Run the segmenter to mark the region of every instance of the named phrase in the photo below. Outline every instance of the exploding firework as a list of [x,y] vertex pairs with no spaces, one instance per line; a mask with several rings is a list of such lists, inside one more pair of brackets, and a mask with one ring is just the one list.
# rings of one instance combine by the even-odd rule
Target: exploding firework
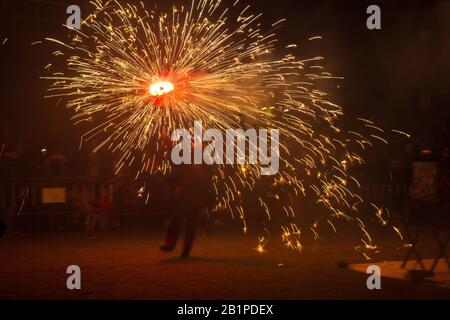
[[[280,170],[274,177],[261,176],[259,165],[248,162],[230,167],[218,166],[213,182],[217,198],[216,211],[225,209],[241,221],[246,232],[248,216],[258,214],[254,207],[250,212],[246,208],[245,199],[251,197],[257,200],[262,215],[267,222],[274,220],[274,213],[290,222],[281,228],[283,242],[290,248],[302,250],[302,236],[308,233],[314,238],[318,238],[321,227],[336,231],[336,220],[352,222],[361,233],[365,248],[375,248],[362,216],[357,213],[363,201],[358,180],[350,173],[354,167],[365,163],[359,153],[372,146],[373,140],[386,141],[381,136],[382,130],[366,119],[361,124],[370,132],[365,134],[340,129],[339,121],[343,114],[342,108],[330,101],[328,94],[319,89],[318,81],[334,78],[319,65],[323,57],[300,60],[291,53],[282,55],[275,31],[283,22],[276,22],[265,30],[258,14],[251,13],[249,7],[238,11],[238,1],[228,7],[217,0],[194,0],[187,6],[176,6],[169,13],[157,8],[149,11],[144,4],[95,0],[92,14],[85,19],[80,30],[70,30],[70,40],[66,43],[50,38],[45,39],[62,47],[53,55],[63,57],[65,68],[44,78],[52,80],[48,97],[60,97],[74,113],[73,120],[75,124],[83,123],[91,128],[82,136],[82,141],[100,141],[94,150],[105,148],[119,155],[117,170],[137,163],[136,176],[159,171],[169,175],[171,170],[170,156],[163,137],[180,128],[192,128],[195,121],[201,121],[205,129],[276,128],[280,133]],[[298,199],[308,199],[323,208],[308,225],[297,225],[296,219]],[[383,210],[376,208],[376,216],[382,224],[388,224]],[[269,236],[259,237],[258,251],[263,252]],[[281,49],[291,50],[296,45],[288,45]]]

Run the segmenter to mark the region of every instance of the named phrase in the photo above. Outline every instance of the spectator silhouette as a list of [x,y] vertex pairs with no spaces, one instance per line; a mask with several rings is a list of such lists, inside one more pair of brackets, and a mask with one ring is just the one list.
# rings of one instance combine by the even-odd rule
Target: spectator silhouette
[[107,229],[111,225],[113,209],[111,198],[110,189],[109,191],[110,185],[107,183],[101,183],[98,194],[95,205],[96,205],[96,210],[98,214],[98,220],[100,229]]
[[6,230],[6,226],[4,222],[0,221],[0,237],[1,239]]
[[442,149],[438,165],[438,187],[439,197],[442,202],[446,203],[450,202],[450,146],[446,146]]
[[21,154],[21,150],[17,146],[14,140],[14,133],[8,124],[3,124],[1,129],[0,136],[0,178],[5,179],[3,186],[5,191],[4,196],[5,201],[4,206],[5,211],[1,213],[4,219],[3,226],[6,224],[11,228],[13,224],[13,218],[17,205],[16,200],[17,196],[15,192],[16,186],[16,179],[18,175],[18,165]]

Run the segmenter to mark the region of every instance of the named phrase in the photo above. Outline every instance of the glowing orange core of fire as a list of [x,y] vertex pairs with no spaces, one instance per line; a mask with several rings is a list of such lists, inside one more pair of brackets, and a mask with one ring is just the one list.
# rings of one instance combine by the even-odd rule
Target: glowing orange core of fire
[[174,86],[171,82],[165,81],[160,81],[162,82],[157,82],[153,84],[150,85],[149,90],[150,95],[158,97],[168,93],[174,90]]

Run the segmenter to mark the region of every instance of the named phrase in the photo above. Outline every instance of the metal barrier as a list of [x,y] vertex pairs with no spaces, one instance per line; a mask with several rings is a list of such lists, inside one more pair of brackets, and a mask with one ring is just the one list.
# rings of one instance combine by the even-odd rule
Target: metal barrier
[[[69,210],[73,205],[83,190],[89,190],[93,195],[97,194],[101,184],[106,185],[109,191],[110,202],[114,204],[116,214],[123,215],[141,213],[150,213],[161,210],[168,203],[168,189],[164,178],[157,178],[150,180],[137,180],[127,177],[118,177],[104,182],[85,177],[76,177],[74,178],[32,178],[0,179],[0,213],[12,208],[16,208],[16,214],[25,215],[39,213],[49,213],[60,210]],[[146,192],[142,192],[144,184]],[[63,190],[62,193],[57,190]],[[149,206],[150,202],[153,206]]]
[[[83,189],[88,190],[94,194],[98,192],[100,181],[85,177],[70,177],[65,178],[34,178],[0,179],[0,210],[3,211],[15,205],[21,214],[43,213],[61,208],[70,207]],[[150,180],[137,180],[127,177],[118,177],[108,180],[107,184],[109,188],[111,201],[114,205],[117,212],[124,215],[132,213],[156,211],[161,211],[168,203],[168,189],[165,179],[161,177]],[[409,198],[409,182],[399,181],[392,183],[370,182],[362,183],[362,195],[368,200],[390,206],[401,207],[404,201]],[[60,202],[45,201],[45,191],[60,188],[64,190],[65,200]],[[150,194],[139,192],[144,185]],[[145,205],[151,203],[151,206]]]
[[[118,177],[105,181],[84,177],[77,177],[73,178],[32,178],[0,179],[0,219],[5,220],[10,229],[37,231],[44,230],[79,230],[83,228],[85,216],[79,209],[76,202],[86,192],[91,195],[93,206],[101,185],[108,189],[108,196],[113,209],[112,217],[120,222],[124,222],[133,225],[140,225],[144,221],[150,222],[157,216],[163,216],[167,213],[167,209],[170,205],[166,180],[162,177],[154,177],[150,180],[137,180],[127,177]],[[143,193],[143,185],[147,186]]]
[[21,213],[28,213],[45,211],[47,206],[43,198],[43,190],[50,189],[63,188],[67,195],[77,191],[80,187],[87,187],[95,191],[95,182],[88,180],[90,179],[79,177],[81,178],[31,178],[1,179],[0,182],[0,209],[4,210],[9,208],[18,206],[21,210]]

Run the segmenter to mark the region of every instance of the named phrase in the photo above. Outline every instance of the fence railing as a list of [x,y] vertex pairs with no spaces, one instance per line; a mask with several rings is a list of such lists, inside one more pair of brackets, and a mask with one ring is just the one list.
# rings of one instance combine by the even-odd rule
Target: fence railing
[[[17,207],[21,214],[43,213],[58,210],[62,210],[74,204],[83,190],[88,190],[93,195],[97,194],[102,182],[88,177],[60,177],[56,178],[34,178],[0,179],[0,210],[4,211],[8,208]],[[105,183],[108,189],[110,198],[118,214],[125,214],[141,212],[161,211],[168,203],[168,190],[166,182],[163,178],[152,180],[138,180],[128,177],[117,177]],[[385,183],[368,181],[362,184],[362,195],[368,200],[388,205],[400,206],[409,196],[410,183],[403,181]],[[146,186],[145,192],[140,192],[144,185]],[[151,203],[151,206],[145,205]]]
[[[114,204],[114,208],[117,214],[138,213],[136,212],[148,213],[163,208],[167,199],[167,188],[164,187],[165,182],[156,180],[137,180],[126,177],[118,177],[104,182],[86,177],[73,177],[67,178],[63,177],[59,178],[32,178],[0,179],[0,211],[4,211],[12,208],[16,209],[18,214],[48,213],[59,211],[67,210],[74,205],[77,200],[86,191],[91,194],[94,199],[101,186],[107,189],[110,201]],[[140,192],[145,184],[147,187],[145,192]],[[147,206],[151,199],[153,206]],[[160,184],[156,189],[155,184]],[[149,198],[151,193],[152,199]]]
[[[79,230],[83,228],[85,216],[79,209],[77,202],[82,197],[90,193],[93,204],[101,188],[107,188],[107,193],[113,209],[113,215],[121,225],[140,226],[146,222],[154,223],[155,219],[168,214],[171,207],[168,184],[164,177],[155,177],[145,180],[138,180],[128,177],[116,177],[105,182],[87,177],[69,177],[67,178],[32,178],[0,179],[0,218],[5,220],[10,229],[38,231],[59,230]],[[388,183],[372,182],[362,183],[362,196],[366,200],[395,209],[401,208],[409,197],[409,186],[407,182],[400,181]]]

